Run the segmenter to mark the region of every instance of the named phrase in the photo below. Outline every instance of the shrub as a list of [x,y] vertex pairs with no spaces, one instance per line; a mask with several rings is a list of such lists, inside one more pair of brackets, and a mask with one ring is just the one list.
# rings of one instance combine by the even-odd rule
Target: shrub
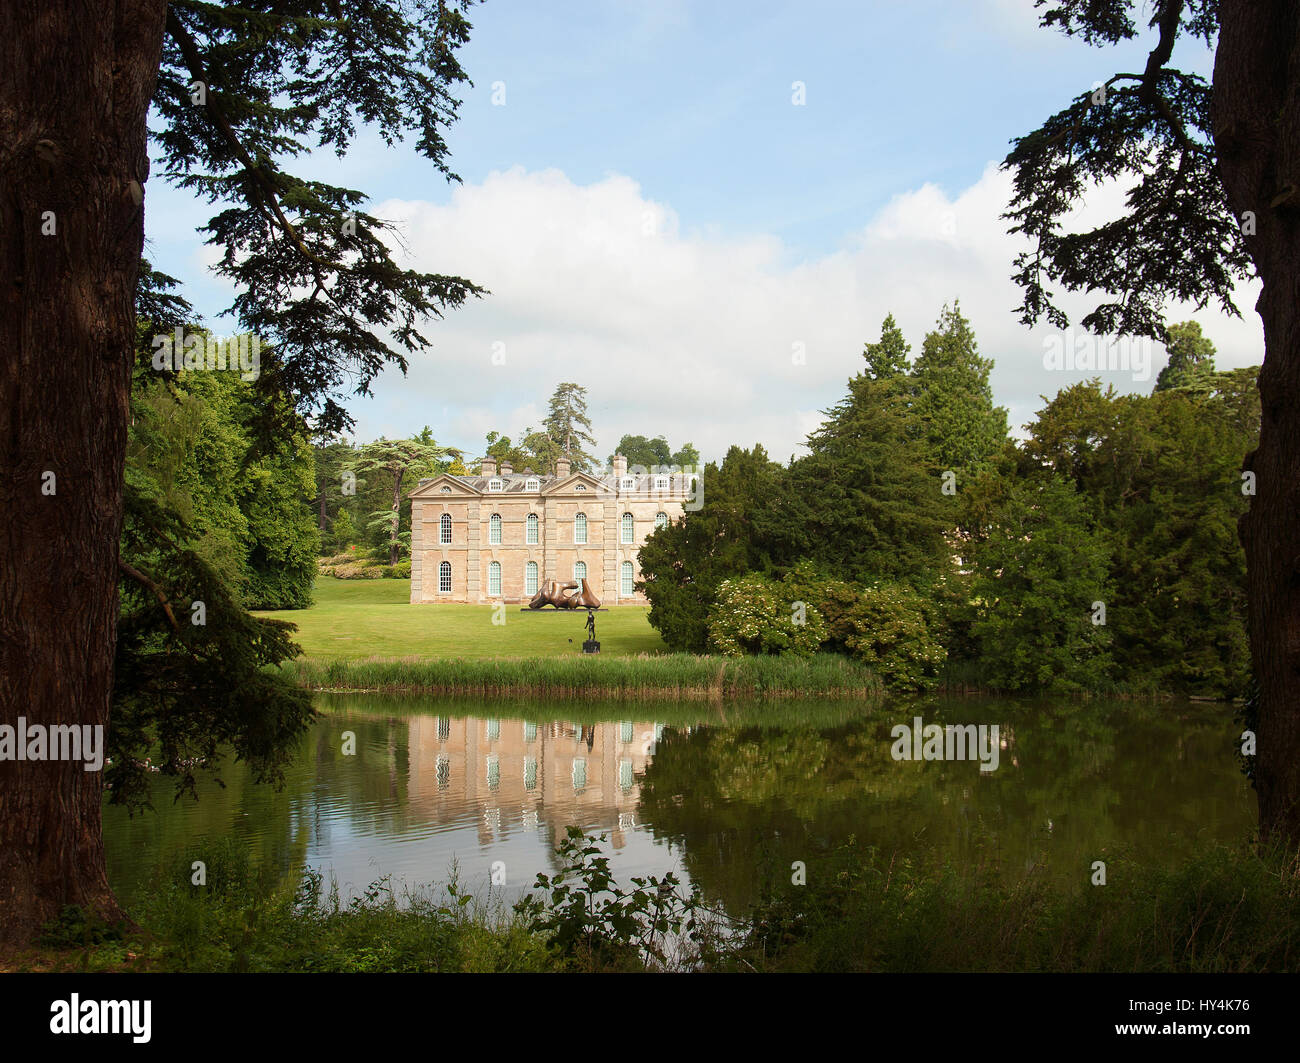
[[719,588],[717,600],[709,612],[709,636],[711,645],[719,652],[733,657],[748,654],[792,654],[798,656],[812,656],[826,638],[826,627],[821,615],[814,606],[801,599],[792,599],[788,588],[760,575],[750,575],[724,581]]
[[627,891],[617,885],[599,845],[609,835],[587,835],[578,827],[570,825],[556,849],[562,867],[554,877],[538,874],[533,892],[520,899],[513,908],[529,931],[546,939],[564,964],[582,970],[619,970],[670,969],[690,959],[673,946],[674,939],[698,943],[701,937],[695,918],[702,905],[699,885],[684,893],[675,874],[669,871],[662,879],[653,876],[632,878],[634,889]]
[[818,572],[810,561],[799,561],[783,578],[782,582],[791,601],[802,601],[815,608],[825,622],[826,630],[824,648],[838,652],[848,652],[847,638],[856,631],[849,617],[862,592],[861,586],[825,576]]
[[876,672],[888,688],[898,691],[919,691],[932,687],[946,658],[946,652],[930,621],[926,600],[907,584],[892,583],[864,589],[842,620],[846,631],[845,642],[850,652]]
[[331,575],[339,579],[378,579],[383,577],[385,567],[368,561],[353,561],[329,567],[322,566],[321,570],[322,574]]

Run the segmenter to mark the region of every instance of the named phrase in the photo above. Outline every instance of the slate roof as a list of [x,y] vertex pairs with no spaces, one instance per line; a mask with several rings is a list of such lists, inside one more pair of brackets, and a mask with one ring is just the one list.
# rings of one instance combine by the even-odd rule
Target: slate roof
[[[490,479],[501,479],[504,483],[503,490],[491,494],[530,494],[525,485],[529,479],[538,480],[541,492],[558,480],[553,476],[531,476],[519,473],[503,474],[498,473],[495,477],[459,475],[446,474],[443,478],[453,480],[481,493],[487,493]],[[630,493],[637,494],[650,493],[656,490],[654,483],[656,475],[661,476],[666,474],[633,475],[634,485]],[[618,482],[620,478],[607,471],[601,474],[583,473],[613,493],[629,493],[619,490]],[[666,489],[669,493],[679,492],[685,495],[689,490],[688,476],[682,474],[669,474],[669,483]],[[430,483],[437,478],[420,479],[418,487]],[[657,488],[662,492],[666,488]]]

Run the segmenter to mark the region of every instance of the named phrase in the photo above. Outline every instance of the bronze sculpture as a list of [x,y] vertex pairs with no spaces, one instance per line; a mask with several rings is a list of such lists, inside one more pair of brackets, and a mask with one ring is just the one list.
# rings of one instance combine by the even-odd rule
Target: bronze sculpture
[[[598,609],[601,605],[601,601],[590,588],[587,580],[583,577],[579,590],[579,583],[573,580],[562,585],[558,580],[549,580],[544,582],[538,592],[528,604],[528,608],[535,610],[551,605],[558,609]],[[569,594],[570,590],[578,593]]]

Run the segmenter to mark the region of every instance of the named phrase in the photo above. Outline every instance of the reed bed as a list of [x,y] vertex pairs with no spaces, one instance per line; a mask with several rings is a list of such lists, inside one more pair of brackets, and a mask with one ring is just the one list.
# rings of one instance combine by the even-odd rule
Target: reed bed
[[874,673],[846,658],[830,655],[801,658],[775,656],[734,658],[682,654],[609,656],[468,659],[464,658],[374,657],[349,660],[299,659],[285,664],[280,671],[307,689],[356,692],[419,693],[489,697],[516,696],[570,697],[583,696],[617,700],[769,698],[862,698],[879,696],[884,691]]

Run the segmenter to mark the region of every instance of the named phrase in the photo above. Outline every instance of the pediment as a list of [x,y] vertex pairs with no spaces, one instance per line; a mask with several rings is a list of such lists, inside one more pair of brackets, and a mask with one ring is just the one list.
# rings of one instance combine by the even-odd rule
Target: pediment
[[481,497],[483,493],[454,475],[444,473],[420,485],[406,496],[411,499],[434,499],[454,497]]
[[545,496],[554,495],[585,494],[589,496],[598,494],[603,495],[612,494],[610,488],[601,480],[584,472],[576,472],[561,480],[553,480],[542,487],[541,494]]

